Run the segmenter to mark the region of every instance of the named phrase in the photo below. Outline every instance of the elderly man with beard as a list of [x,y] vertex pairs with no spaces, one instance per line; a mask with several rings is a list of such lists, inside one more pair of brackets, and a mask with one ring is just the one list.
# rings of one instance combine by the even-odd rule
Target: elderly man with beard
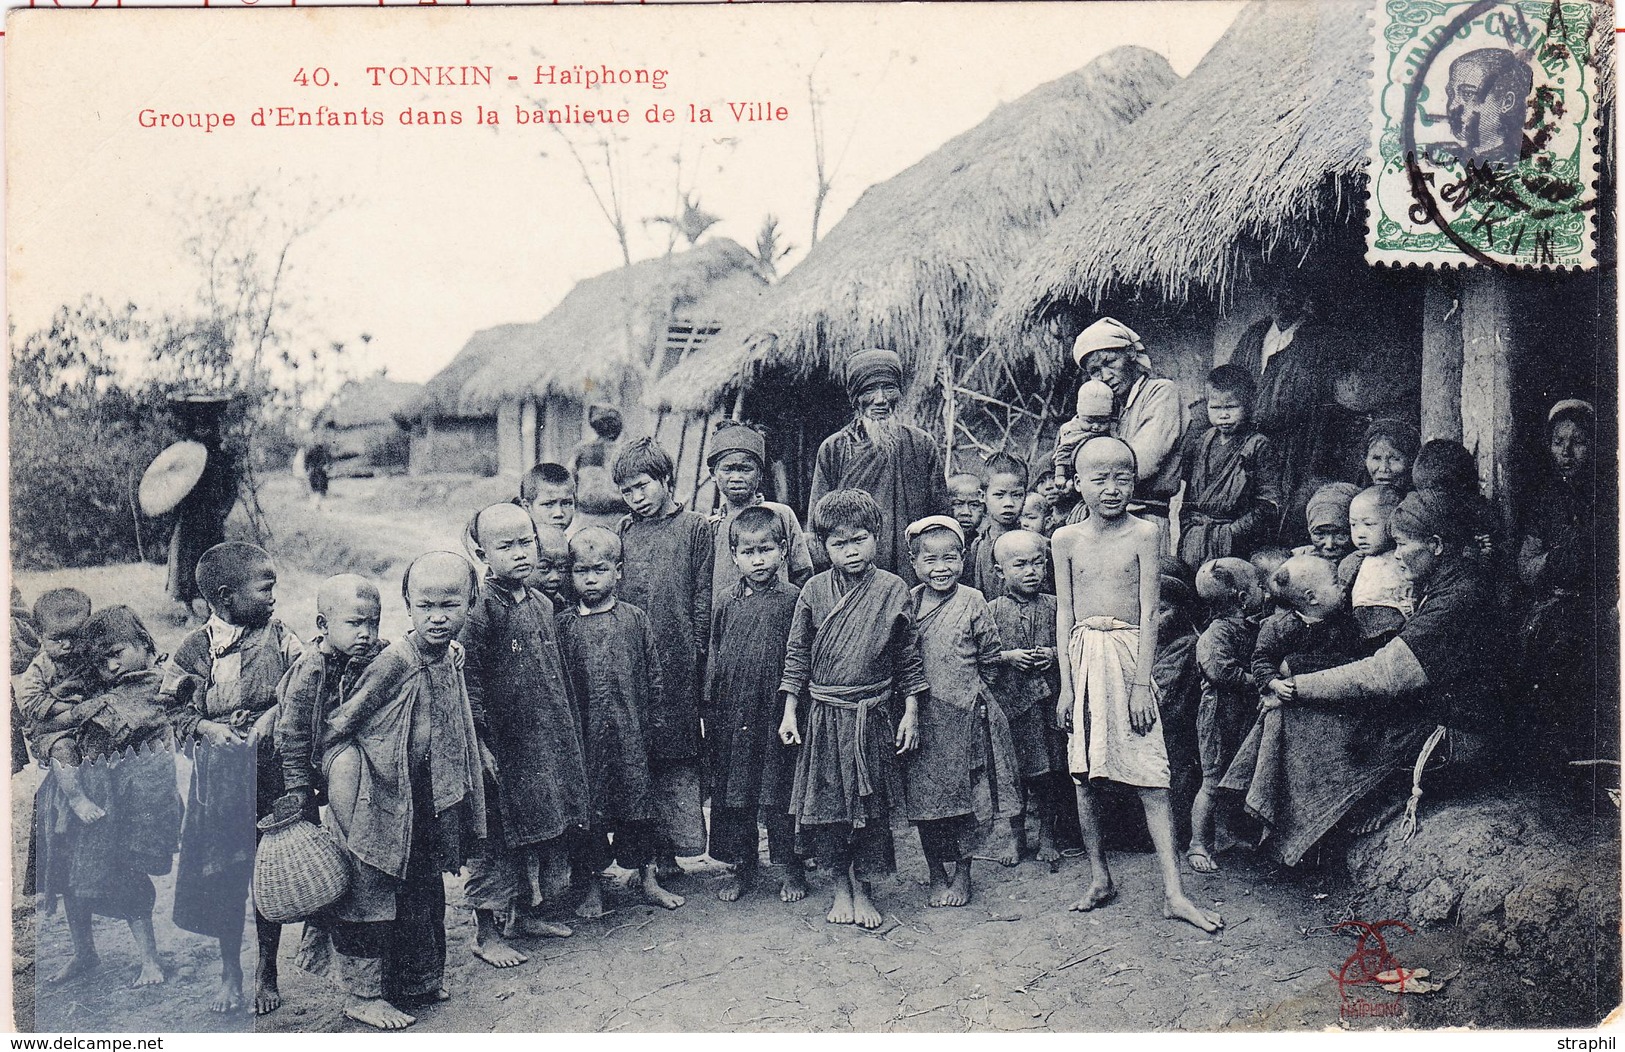
[[1178,386],[1171,380],[1152,375],[1152,363],[1137,333],[1117,320],[1105,316],[1082,331],[1074,342],[1073,358],[1089,378],[1103,383],[1112,390],[1117,413],[1111,433],[1127,444],[1135,455],[1137,479],[1129,511],[1154,523],[1159,533],[1159,550],[1166,555],[1170,549],[1170,502],[1180,489],[1179,446],[1188,419]]
[[[941,458],[930,434],[895,417],[902,396],[903,372],[900,356],[890,350],[870,349],[854,353],[845,364],[845,387],[856,411],[853,423],[825,439],[818,449],[808,508],[815,509],[823,495],[837,489],[859,489],[873,496],[882,509],[883,523],[874,564],[903,578],[911,586],[916,582],[911,566],[905,532],[908,524],[922,517],[949,513],[952,509]],[[828,568],[828,558],[820,545],[814,546],[813,557],[819,569]]]

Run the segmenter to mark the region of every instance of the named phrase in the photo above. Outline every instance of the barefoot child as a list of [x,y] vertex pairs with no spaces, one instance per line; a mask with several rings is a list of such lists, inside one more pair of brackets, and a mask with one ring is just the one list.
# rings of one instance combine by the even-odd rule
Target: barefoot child
[[980,537],[970,551],[967,580],[970,586],[981,592],[985,600],[990,601],[1003,593],[1004,583],[993,558],[993,547],[1003,533],[1019,528],[1027,493],[1028,471],[1025,462],[1006,454],[995,454],[987,459],[986,517]]
[[[219,940],[223,979],[209,1010],[229,1013],[242,1007],[241,939],[257,838],[256,818],[271,812],[282,791],[281,765],[274,752],[276,686],[302,649],[297,636],[273,616],[277,575],[269,555],[257,546],[228,541],[207,550],[197,563],[196,581],[212,611],[206,625],[189,633],[166,664],[163,693],[171,712],[179,746],[192,750],[193,766],[177,866],[174,923],[181,928]],[[280,1007],[276,958],[281,926],[255,914],[259,958],[253,1009],[258,1015]]]
[[101,812],[77,787],[78,768],[82,758],[75,731],[81,721],[74,713],[75,707],[99,682],[82,654],[80,634],[91,615],[92,601],[79,589],[63,588],[44,592],[34,604],[33,618],[40,631],[40,647],[19,679],[17,699],[19,711],[25,722],[32,752],[41,764],[61,769],[55,781],[67,804],[82,821],[94,821]]
[[1056,721],[1070,731],[1069,762],[1075,783],[1081,830],[1092,873],[1091,885],[1072,910],[1092,910],[1109,902],[1115,895],[1103,848],[1093,780],[1108,779],[1137,788],[1158,859],[1164,888],[1164,915],[1213,932],[1224,923],[1217,914],[1202,909],[1187,898],[1180,883],[1169,791],[1170,770],[1150,677],[1157,637],[1151,626],[1159,604],[1158,528],[1126,512],[1138,472],[1133,450],[1118,438],[1091,437],[1078,446],[1075,462],[1077,485],[1089,517],[1057,531],[1053,540],[1058,592],[1057,647],[1066,647],[1069,660],[1063,663]]
[[647,903],[674,910],[685,900],[661,887],[655,865],[659,844],[655,823],[657,787],[651,770],[651,736],[658,732],[650,715],[660,709],[665,680],[653,629],[645,611],[615,595],[622,574],[622,548],[618,537],[604,527],[588,526],[571,538],[572,572],[577,605],[559,612],[557,627],[563,663],[581,713],[591,828],[578,844],[576,873],[588,882],[586,897],[576,912],[586,918],[604,914],[600,874],[613,862],[639,873],[641,894]]
[[1193,805],[1187,859],[1192,869],[1205,874],[1219,871],[1215,860],[1214,821],[1219,782],[1257,716],[1258,690],[1251,671],[1250,661],[1258,634],[1257,616],[1262,612],[1266,597],[1257,571],[1249,562],[1231,556],[1205,562],[1196,575],[1197,596],[1206,603],[1212,619],[1197,640],[1196,659],[1203,680],[1197,720],[1198,744],[1203,780]]
[[[801,592],[793,617],[780,692],[784,703],[779,735],[786,745],[803,744],[791,799],[791,814],[814,846],[819,862],[834,874],[834,899],[826,921],[878,929],[883,919],[872,901],[870,883],[895,873],[895,857],[890,825],[892,810],[904,805],[896,755],[911,752],[917,744],[918,704],[927,687],[913,622],[908,588],[898,576],[874,567],[876,540],[884,524],[879,504],[864,490],[835,490],[821,497],[814,511],[815,532],[832,566],[814,577]],[[902,695],[901,719],[893,726],[894,698]],[[805,720],[798,718],[797,706],[803,696],[808,698]]]
[[647,716],[656,860],[663,878],[681,876],[675,857],[704,854],[706,838],[699,774],[702,750],[699,708],[703,691],[701,668],[709,638],[713,573],[713,526],[702,517],[681,508],[672,495],[676,469],[668,453],[652,439],[639,439],[627,445],[615,459],[613,478],[632,513],[622,519],[619,530],[624,562],[620,591],[627,603],[645,612],[658,649],[662,689],[651,696]]
[[577,714],[564,679],[551,602],[525,584],[536,563],[536,530],[526,511],[505,502],[478,511],[469,527],[478,554],[489,569],[458,638],[465,652],[464,674],[480,741],[494,759],[495,776],[487,780],[487,837],[480,855],[470,860],[463,898],[476,915],[473,954],[495,968],[511,968],[529,959],[504,939],[503,927],[513,933],[567,938],[570,929],[543,921],[535,912],[539,904],[529,874],[543,862],[567,860],[569,846],[588,821],[587,781]]
[[800,588],[812,574],[813,564],[805,534],[796,513],[786,505],[765,500],[761,492],[767,462],[764,437],[756,429],[737,424],[727,424],[714,436],[707,461],[724,502],[710,520],[714,533],[712,592],[713,609],[719,607],[728,593],[739,581],[739,571],[735,564],[729,537],[729,524],[740,512],[749,507],[764,507],[779,519],[786,537],[786,549],[778,578]]
[[999,844],[997,861],[1010,866],[1018,861],[1010,820],[1022,813],[1014,750],[1005,713],[991,694],[989,682],[998,669],[1002,649],[996,624],[979,592],[958,582],[964,563],[964,540],[954,519],[933,515],[910,524],[907,533],[915,575],[922,583],[912,588],[913,613],[929,694],[919,702],[918,747],[904,762],[908,818],[915,824],[929,870],[931,906],[965,906],[972,898],[971,865],[975,847],[994,833]]
[[38,792],[35,822],[37,853],[35,881],[49,911],[58,895],[62,896],[74,954],[47,982],[60,982],[93,971],[99,963],[92,932],[92,915],[126,920],[142,961],[132,987],[161,984],[165,981],[152,924],[155,891],[152,876],[168,873],[173,863],[181,813],[168,715],[157,696],[162,676],[154,667],[154,644],[145,627],[127,607],[117,606],[100,611],[83,626],[77,641],[95,682],[84,686],[88,698],[76,707],[77,745],[84,757],[73,792],[91,806],[88,813],[69,803],[60,775],[68,768],[54,764]]
[[1038,534],[1024,530],[1007,533],[995,545],[995,556],[1007,591],[989,605],[1003,648],[999,666],[992,679],[993,692],[1008,719],[1028,814],[1037,818],[1039,825],[1037,859],[1053,863],[1061,857],[1054,840],[1056,817],[1069,791],[1066,735],[1055,726],[1053,715],[1059,688],[1056,643],[1056,597],[1042,592],[1048,561],[1048,543]]
[[1392,514],[1403,498],[1401,491],[1389,485],[1374,485],[1356,496],[1350,506],[1350,537],[1355,550],[1339,564],[1339,583],[1349,590],[1353,615],[1359,626],[1367,651],[1373,653],[1397,635],[1415,609],[1413,589],[1394,554],[1395,544],[1389,527]]
[[[302,968],[333,978],[346,992],[345,1016],[381,1030],[399,1030],[417,1021],[406,1009],[447,1000],[444,873],[458,873],[487,833],[481,754],[463,674],[464,654],[456,639],[478,587],[477,571],[460,554],[431,551],[411,561],[403,575],[402,592],[414,628],[369,661],[324,722],[317,750],[328,802],[327,825],[351,860],[351,887],[328,912],[315,939],[308,933],[298,961]],[[329,581],[324,587],[334,612],[370,607],[367,589]]]
[[711,776],[711,857],[735,867],[716,894],[723,901],[735,901],[753,884],[759,864],[758,818],[767,829],[770,862],[782,870],[780,897],[785,902],[800,901],[807,893],[803,860],[796,854],[789,805],[798,750],[781,742],[777,734],[781,710],[777,691],[798,590],[780,579],[788,544],[784,521],[765,505],[741,509],[726,526],[732,563],[741,577],[722,594],[714,610],[705,716]]

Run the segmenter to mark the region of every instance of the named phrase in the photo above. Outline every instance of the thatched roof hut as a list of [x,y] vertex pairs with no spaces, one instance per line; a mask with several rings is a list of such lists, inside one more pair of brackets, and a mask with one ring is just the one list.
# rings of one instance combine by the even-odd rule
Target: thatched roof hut
[[462,387],[487,362],[498,357],[522,353],[520,349],[535,346],[535,335],[539,322],[504,324],[477,331],[442,370],[422,385],[419,395],[411,399],[396,412],[397,419],[406,424],[427,417],[455,417],[464,415],[461,405]]
[[1263,0],[1248,7],[1185,80],[1158,103],[1123,137],[1122,152],[1142,162],[1107,169],[1094,178],[1007,285],[994,326],[1001,337],[1016,332],[1057,303],[1095,303],[1144,289],[1179,303],[1200,292],[1221,299],[1253,259],[1306,253],[1325,222],[1363,214],[1373,45],[1367,3],[1316,4],[1284,0]]
[[694,411],[715,405],[726,390],[751,383],[765,368],[781,367],[801,376],[835,372],[853,350],[876,345],[897,349],[921,383],[932,384],[943,356],[967,339],[978,339],[1009,272],[1081,189],[1092,166],[1113,147],[1120,132],[1179,80],[1163,57],[1143,48],[1124,46],[995,110],[988,118],[890,180],[869,188],[798,266],[764,296],[749,316],[730,319],[721,338],[706,356],[675,372],[656,394],[663,404]]
[[319,412],[313,421],[314,427],[344,430],[392,423],[397,414],[423,395],[425,385],[391,379],[381,373],[366,378],[347,380]]
[[585,399],[600,391],[618,392],[625,380],[642,377],[652,354],[664,352],[667,329],[672,322],[714,322],[722,313],[743,311],[766,284],[754,257],[732,239],[714,238],[686,250],[632,264],[582,281],[541,321],[528,325],[504,326],[478,334],[491,337],[477,348],[478,360],[459,385],[454,401],[466,416],[491,412],[506,399],[560,395]]

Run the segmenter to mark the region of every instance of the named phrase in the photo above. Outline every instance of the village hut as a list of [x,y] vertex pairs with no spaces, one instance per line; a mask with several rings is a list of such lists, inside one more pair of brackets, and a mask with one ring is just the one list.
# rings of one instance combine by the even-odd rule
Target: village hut
[[781,498],[802,501],[818,441],[846,420],[850,411],[838,381],[845,358],[868,345],[893,348],[903,357],[912,378],[908,399],[914,418],[939,430],[961,459],[1003,448],[1027,455],[1039,448],[1042,423],[1059,421],[1045,391],[1029,381],[1039,366],[1021,356],[1053,352],[1047,339],[1027,338],[1001,357],[986,339],[984,324],[1009,273],[1082,188],[1094,163],[1112,155],[1120,132],[1178,81],[1164,57],[1142,48],[1124,46],[995,110],[985,120],[886,182],[871,187],[788,275],[759,299],[750,315],[730,318],[716,349],[673,374],[655,393],[659,404],[693,412],[725,408],[765,427],[780,457]]
[[562,461],[586,435],[587,408],[601,402],[621,410],[627,436],[655,434],[684,460],[690,487],[699,470],[694,463],[704,431],[703,423],[644,408],[641,395],[646,386],[707,345],[718,332],[717,317],[743,307],[766,285],[754,257],[731,239],[712,238],[686,250],[632,264],[579,282],[540,322],[500,326],[477,333],[443,372],[428,382],[424,429],[472,436],[470,458],[490,473],[516,478],[539,461]]
[[407,471],[409,460],[408,432],[395,419],[396,414],[421,397],[424,385],[390,379],[382,372],[366,378],[347,380],[315,417],[312,424],[312,439],[326,446],[333,459],[332,474],[344,476],[368,476],[374,474],[397,474]]
[[492,413],[465,410],[460,403],[461,387],[482,364],[501,352],[535,345],[532,334],[539,323],[507,323],[475,332],[446,367],[424,384],[422,392],[396,413],[397,422],[410,429],[410,473],[470,473],[489,477],[498,473],[496,416]]
[[[1358,363],[1380,363],[1378,374],[1353,375],[1345,386],[1355,413],[1412,415],[1426,438],[1456,438],[1473,450],[1504,522],[1510,520],[1516,479],[1538,458],[1543,414],[1557,397],[1586,397],[1613,421],[1614,361],[1596,354],[1599,338],[1609,342],[1611,313],[1599,328],[1598,304],[1614,302],[1612,268],[1561,276],[1500,271],[1373,267],[1364,261],[1372,61],[1371,5],[1261,0],[1247,7],[1189,76],[1129,129],[1115,152],[1133,164],[1103,166],[1009,282],[991,326],[996,343],[1011,345],[1040,330],[1060,338],[1050,362],[1081,327],[1104,313],[1126,320],[1146,337],[1157,363],[1199,399],[1205,369],[1230,357],[1244,329],[1269,313],[1271,292],[1287,271],[1310,281],[1322,320],[1343,327]],[[1603,210],[1612,215],[1612,179],[1602,180]]]

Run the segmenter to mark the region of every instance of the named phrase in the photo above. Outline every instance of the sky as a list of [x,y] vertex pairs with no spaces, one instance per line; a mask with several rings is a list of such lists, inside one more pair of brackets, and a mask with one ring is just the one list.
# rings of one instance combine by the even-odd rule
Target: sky
[[[711,232],[750,245],[768,213],[796,249],[779,269],[791,268],[808,246],[815,183],[808,78],[817,86],[833,185],[822,211],[825,233],[867,187],[894,175],[1008,102],[1122,44],[1160,51],[1184,76],[1240,12],[1237,2],[1166,2],[373,9],[43,11],[14,14],[6,23],[8,310],[20,338],[87,294],[159,311],[192,303],[202,271],[182,245],[206,198],[260,188],[269,215],[321,215],[289,251],[285,286],[300,339],[349,346],[343,369],[420,381],[436,373],[479,328],[541,318],[578,281],[619,265],[620,250],[564,140],[551,125],[515,124],[515,107],[576,105],[629,109],[633,122],[615,129],[618,177],[636,260],[665,252],[669,230],[647,218],[672,213],[680,186],[722,220]],[[580,64],[666,71],[667,88],[536,86],[537,66]],[[381,127],[257,129],[247,119],[261,107],[321,107],[381,116]],[[367,67],[492,66],[491,85],[393,87]],[[233,114],[235,126],[211,131],[141,127],[142,109],[160,113]],[[785,120],[735,123],[728,102],[784,107]],[[405,110],[462,111],[458,127],[401,125]],[[603,181],[596,130],[576,125],[567,133]],[[644,122],[650,105],[675,110],[672,124]],[[710,108],[714,124],[687,123],[688,105]],[[499,114],[496,127],[476,125],[476,106]]]

